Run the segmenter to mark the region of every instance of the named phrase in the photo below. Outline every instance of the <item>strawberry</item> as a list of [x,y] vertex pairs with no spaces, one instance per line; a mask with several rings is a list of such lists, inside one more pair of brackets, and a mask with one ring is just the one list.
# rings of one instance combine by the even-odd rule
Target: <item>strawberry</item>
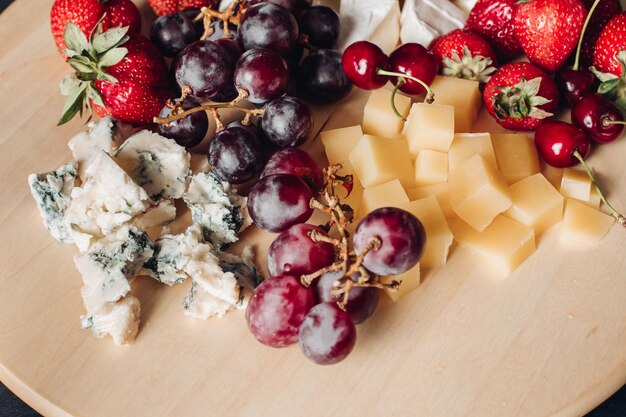
[[514,34],[513,27],[513,21],[517,6],[517,0],[479,0],[472,9],[466,23],[466,28],[473,30],[485,38],[494,47],[502,61],[507,61],[523,53],[521,46]]
[[496,55],[492,47],[485,39],[475,32],[465,29],[458,29],[440,37],[433,42],[430,48],[437,59],[444,75],[451,76],[484,82],[488,81],[492,73],[496,71],[497,60]]
[[598,91],[603,94],[617,105],[622,111],[626,111],[626,11],[622,13],[610,20],[599,36],[594,49],[593,66],[589,68],[601,82]]
[[[603,29],[613,17],[619,15],[622,10],[618,0],[600,0],[598,4],[594,10],[583,36],[583,41],[581,51],[580,60],[584,67],[591,65],[593,58],[594,47]],[[587,9],[590,10],[595,0],[582,0]]]
[[79,27],[86,36],[90,34],[100,20],[102,20],[103,30],[119,26],[128,26],[130,32],[137,33],[141,32],[141,17],[139,11],[135,5],[131,0],[55,0],[52,6],[50,15],[51,21],[51,28],[52,34],[58,49],[61,50],[65,48],[64,37],[65,26],[69,22],[73,23]]
[[147,0],[151,7],[158,16],[173,14],[191,8],[195,8],[208,7],[213,8],[217,6],[219,2],[218,0]]
[[103,32],[102,23],[98,24],[88,39],[77,25],[68,22],[65,31],[65,42],[67,47],[63,52],[69,57],[68,62],[76,72],[65,77],[61,84],[61,91],[67,98],[59,124],[67,122],[75,115],[86,109],[91,117],[92,109],[101,115],[109,114],[119,121],[137,124],[150,123],[163,107],[172,92],[167,81],[168,75],[165,60],[156,47],[140,34],[128,33],[128,27],[116,27]]
[[508,129],[517,130],[535,130],[546,118],[551,117],[558,107],[559,92],[555,83],[546,73],[537,66],[528,62],[507,63],[497,71],[486,85],[483,92],[483,98],[487,111],[499,124]]
[[587,12],[580,0],[521,0],[526,2],[518,4],[514,22],[514,32],[529,60],[549,72],[554,72],[562,67],[577,44]]

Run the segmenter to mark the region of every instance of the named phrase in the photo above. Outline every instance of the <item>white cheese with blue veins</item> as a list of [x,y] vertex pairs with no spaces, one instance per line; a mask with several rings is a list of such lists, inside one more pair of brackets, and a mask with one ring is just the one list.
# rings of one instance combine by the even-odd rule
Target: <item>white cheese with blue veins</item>
[[82,131],[70,139],[68,145],[73,155],[74,159],[78,164],[79,177],[84,180],[86,167],[94,156],[103,151],[112,156],[116,149],[113,137],[113,131],[115,127],[114,120],[109,116],[103,118],[96,122],[89,123],[88,127],[88,131]]
[[92,333],[95,337],[100,338],[110,335],[116,345],[123,345],[131,342],[135,339],[138,332],[140,317],[140,304],[138,299],[132,295],[128,295],[115,302],[108,303],[94,315],[81,317],[81,324],[84,329],[91,329]]
[[78,172],[77,171],[77,162],[71,162],[61,166],[54,171],[48,172],[41,174],[31,174],[28,178],[28,182],[33,198],[34,198],[45,226],[52,237],[58,241],[64,243],[73,243],[73,239],[67,226],[63,220],[64,215],[70,203],[70,197],[71,193],[74,188]]
[[182,197],[187,185],[190,175],[190,154],[173,140],[152,132],[145,130],[137,133],[126,140],[120,147],[115,155],[115,160],[137,184],[144,188],[153,200],[166,199],[174,199]]

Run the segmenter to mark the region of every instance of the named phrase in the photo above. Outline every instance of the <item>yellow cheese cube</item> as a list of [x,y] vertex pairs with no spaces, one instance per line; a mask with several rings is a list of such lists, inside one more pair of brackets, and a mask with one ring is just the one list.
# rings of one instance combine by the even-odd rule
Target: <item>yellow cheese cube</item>
[[414,172],[410,157],[408,153],[408,146],[406,141],[373,136],[367,135],[363,135],[349,155],[349,159],[362,185],[366,188],[372,187],[390,181],[397,178],[405,188],[414,185]]
[[504,216],[497,216],[490,225],[481,232],[477,231],[472,227],[458,219],[453,228],[454,237],[460,244],[471,248],[487,258],[489,267],[495,267],[500,273],[508,275],[535,251],[535,236],[532,228],[521,224]]
[[449,249],[453,241],[453,236],[451,231],[436,198],[432,195],[422,199],[399,205],[398,207],[407,211],[414,215],[420,220],[424,227],[426,234],[426,245],[420,263],[423,268],[436,267],[444,265],[447,260]]
[[413,158],[416,158],[420,151],[425,150],[433,150],[441,152],[447,152],[454,137],[454,107],[435,104],[413,103],[402,133],[408,142],[410,151]]
[[537,236],[548,228],[562,219],[563,209],[563,197],[550,183],[543,175],[538,173],[522,180],[510,186],[512,205],[504,214],[506,216],[534,229]]
[[394,281],[402,282],[396,292],[386,288],[384,290],[387,295],[392,301],[396,302],[409,293],[419,287],[421,281],[420,276],[420,265],[419,263],[409,270],[401,274],[397,275],[380,277],[380,281],[385,284],[389,284]]
[[362,130],[360,125],[335,129],[321,132],[320,135],[329,164],[333,164],[340,163],[348,159],[349,154],[363,134]]
[[540,162],[541,172],[556,189],[558,190],[560,189],[564,168],[559,168],[553,167],[542,161]]
[[415,185],[426,185],[447,182],[448,170],[448,154],[442,152],[427,150],[422,150],[418,155],[415,164]]
[[417,187],[406,189],[406,191],[410,201],[418,200],[432,195],[436,198],[443,213],[446,218],[453,218],[457,216],[452,209],[449,197],[449,187],[448,183],[439,183],[441,184],[436,184]]
[[582,201],[591,207],[593,207],[597,209],[599,209],[601,204],[601,199],[600,195],[595,187],[596,186],[592,186],[589,200],[585,202],[586,201]]
[[523,179],[540,172],[539,160],[536,148],[532,137],[525,134],[491,134],[492,143],[496,158],[498,167],[503,174],[509,185],[513,184]]
[[583,171],[569,168],[565,168],[561,180],[560,192],[563,196],[577,199],[583,201],[589,201],[591,196],[591,189],[594,188],[588,175]]
[[[364,109],[363,122],[363,133],[368,134],[390,138],[392,134],[401,132],[403,125],[403,120],[395,114],[391,106],[391,92],[386,89],[378,89],[372,91],[366,104]],[[406,119],[411,105],[411,98],[400,94],[396,94],[395,99],[395,105],[400,114]]]
[[335,191],[337,195],[341,200],[342,204],[348,204],[354,211],[355,217],[358,212],[361,204],[364,189],[360,181],[355,173],[350,161],[341,161],[342,169],[338,171],[338,175],[353,175],[353,187],[349,195],[346,198],[347,190],[342,186],[335,187]]
[[475,155],[461,164],[449,173],[450,201],[452,208],[457,215],[477,230],[481,231],[485,229],[497,215],[508,209],[511,204],[510,192],[503,175],[490,163],[479,155]]
[[398,179],[365,189],[362,195],[362,201],[359,212],[359,218],[363,217],[373,210],[383,207],[394,206],[398,206],[399,204],[408,203],[409,199]]
[[454,139],[448,152],[449,169],[452,170],[471,157],[475,155],[480,155],[488,162],[492,163],[494,167],[497,167],[496,158],[489,133],[456,133]]
[[591,241],[599,241],[609,230],[615,220],[613,217],[591,207],[582,202],[575,199],[567,198],[565,204],[565,208],[563,216],[564,233],[562,235],[562,239],[567,240],[573,237]]
[[439,104],[449,105],[454,107],[455,132],[471,132],[482,106],[482,95],[479,89],[479,82],[453,77],[437,76],[434,80],[430,87],[435,95],[435,99],[434,103]]

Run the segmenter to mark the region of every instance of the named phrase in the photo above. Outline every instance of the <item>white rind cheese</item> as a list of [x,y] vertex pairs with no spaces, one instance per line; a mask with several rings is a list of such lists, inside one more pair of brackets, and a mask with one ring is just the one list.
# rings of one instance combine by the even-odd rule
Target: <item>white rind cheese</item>
[[387,54],[391,53],[397,46],[400,29],[399,23],[400,13],[398,2],[397,0],[342,0],[340,4],[341,33],[337,45],[337,49],[343,50],[352,43],[362,40],[368,40],[378,45]]
[[32,195],[35,200],[45,226],[52,237],[58,241],[64,243],[74,243],[69,229],[63,220],[64,215],[70,203],[70,197],[71,193],[74,188],[77,175],[77,162],[70,162],[59,167],[57,170],[41,174],[31,174],[28,178],[28,182]]
[[89,317],[85,316],[81,317],[81,323],[83,328],[90,329],[95,337],[100,338],[110,335],[116,345],[123,345],[134,341],[138,332],[140,313],[140,304],[137,298],[129,295],[116,302],[107,303],[99,312]]
[[116,161],[129,175],[135,182],[145,189],[152,199],[175,199],[183,196],[190,174],[190,154],[173,140],[152,132],[144,130],[128,138],[120,147],[115,156]]
[[457,29],[464,27],[468,15],[469,14],[448,0],[406,0],[401,15],[401,25],[400,38],[403,43],[418,43],[426,47],[436,38]]
[[103,151],[112,156],[116,148],[113,138],[114,120],[109,116],[88,125],[89,130],[81,132],[76,135],[69,141],[68,145],[72,152],[74,159],[78,164],[79,177],[84,180],[85,170],[91,159],[99,153]]

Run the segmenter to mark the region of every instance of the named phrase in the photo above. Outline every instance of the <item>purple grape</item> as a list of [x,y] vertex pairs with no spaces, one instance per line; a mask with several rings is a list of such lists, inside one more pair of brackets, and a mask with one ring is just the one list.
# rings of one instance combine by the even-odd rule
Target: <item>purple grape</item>
[[[203,139],[207,132],[209,124],[207,113],[204,111],[197,111],[181,119],[176,120],[166,125],[158,124],[157,128],[159,134],[166,137],[174,140],[180,145],[188,149],[198,145]],[[192,97],[187,97],[182,106],[185,111],[199,105],[200,103]],[[171,109],[166,106],[159,112],[159,117],[165,118],[171,113]]]
[[310,232],[315,230],[323,235],[328,236],[320,227],[308,224],[297,224],[280,233],[270,246],[268,252],[267,266],[271,275],[289,274],[290,275],[299,276],[312,273],[333,263],[335,259],[335,249],[333,245],[327,242],[314,242],[309,235]]
[[285,55],[293,49],[296,44],[298,36],[298,25],[294,16],[286,8],[270,3],[261,3],[250,6],[239,22],[238,37],[243,49],[248,50],[259,48],[266,48],[274,51],[281,55]]
[[264,153],[266,162],[278,149],[277,146],[273,143],[269,141],[265,135],[260,127],[252,123],[248,125],[243,125],[240,120],[236,120],[228,123],[227,127],[236,126],[245,128],[251,131],[261,142],[263,146]]
[[296,224],[306,222],[314,212],[310,205],[310,200],[314,197],[311,189],[301,180],[293,175],[283,174],[276,174],[260,179],[252,188],[248,196],[247,208],[253,221],[262,229],[270,232],[279,233]]
[[314,103],[323,104],[334,102],[346,96],[352,88],[352,84],[344,72],[341,61],[341,54],[339,51],[327,49],[321,49],[318,51],[310,54],[303,60],[300,66],[300,90],[304,99]]
[[285,92],[287,85],[289,75],[287,65],[284,59],[276,53],[267,49],[254,49],[246,52],[241,56],[235,68],[234,77],[235,86],[238,90],[243,89],[248,92],[247,100],[254,104],[263,104],[280,96]]
[[[225,38],[221,38],[214,40],[214,42],[225,49],[229,54],[231,58],[232,62],[236,63],[241,55],[241,51],[238,43],[235,39]],[[238,94],[233,82],[231,81],[225,85],[223,89],[215,95],[211,97],[211,100],[217,102],[228,102],[236,98]]]
[[333,48],[338,40],[340,32],[340,19],[336,12],[330,8],[325,6],[316,6],[303,10],[298,16],[298,21],[300,32],[308,36],[308,43],[319,48]]
[[311,6],[313,0],[254,0],[250,2],[253,4],[262,3],[272,3],[283,7],[289,10],[295,17],[299,13],[306,8]]
[[310,186],[313,191],[317,191],[321,189],[324,183],[323,172],[315,160],[306,152],[302,150],[294,148],[285,148],[277,152],[270,158],[261,174],[261,178],[271,175],[278,174],[291,174],[301,179]]
[[308,106],[301,100],[295,97],[287,96],[283,96],[273,100],[264,107],[264,113],[262,119],[262,128],[269,140],[282,147],[294,147],[305,143],[313,123],[312,115]]
[[212,170],[219,179],[234,184],[240,184],[248,181],[257,175],[261,170],[263,166],[264,160],[262,145],[258,138],[247,129],[239,127],[228,127],[216,133],[209,146],[208,153],[208,160]]
[[196,29],[196,31],[199,35],[198,39],[200,38],[204,31],[204,27],[203,20],[201,19],[195,22],[193,22],[195,18],[200,14],[200,9],[198,8],[190,8],[188,9],[183,10],[179,13],[181,14],[194,23],[194,25]]
[[315,304],[313,290],[301,285],[299,278],[287,275],[283,275],[270,278],[261,283],[254,291],[251,297],[246,310],[246,320],[250,331],[259,342],[272,347],[284,347],[294,343],[298,340],[299,328],[306,315]]
[[300,327],[299,334],[299,341],[300,347],[305,356],[316,364],[327,365],[338,363],[347,357],[354,347],[356,340],[356,328],[349,314],[338,307],[336,303],[329,303],[325,302],[317,305],[309,311]]
[[211,41],[197,41],[186,47],[179,55],[174,64],[175,78],[178,85],[182,88],[186,86],[190,88],[192,95],[203,100],[210,99],[217,94],[224,90],[230,84],[232,84],[233,66],[229,53],[222,47]]
[[[359,324],[365,321],[372,315],[376,308],[380,297],[380,292],[377,288],[371,287],[351,287],[346,306],[346,310],[350,315],[355,324]],[[342,277],[342,271],[334,271],[323,274],[317,281],[316,288],[317,299],[321,302],[334,302],[341,301],[341,299],[333,295],[334,283]]]
[[407,271],[417,264],[423,253],[426,239],[426,235],[422,223],[412,214],[402,209],[391,207],[385,207],[374,210],[365,216],[359,223],[353,237],[354,250],[359,255],[367,245],[370,238],[377,237],[382,241],[379,249],[369,251],[364,257],[363,266],[372,272],[379,275],[396,275]]
[[165,56],[170,57],[175,57],[188,45],[199,40],[202,33],[198,33],[195,25],[192,20],[183,14],[172,14],[158,17],[152,24],[150,32],[150,39]]

